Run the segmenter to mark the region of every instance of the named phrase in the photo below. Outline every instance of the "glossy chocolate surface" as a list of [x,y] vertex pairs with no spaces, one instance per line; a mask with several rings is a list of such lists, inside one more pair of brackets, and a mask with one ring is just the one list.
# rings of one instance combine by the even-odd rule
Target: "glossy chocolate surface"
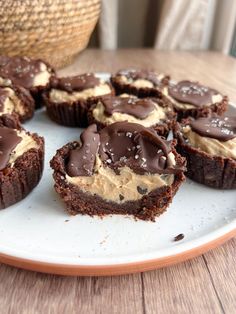
[[144,119],[148,117],[151,112],[155,109],[155,106],[152,100],[148,99],[139,99],[135,97],[103,97],[102,101],[101,99],[103,105],[105,109],[104,111],[106,115],[110,116],[115,112],[117,112],[131,115],[139,119]]
[[84,74],[70,77],[65,77],[59,78],[53,77],[51,80],[51,86],[54,88],[67,91],[67,92],[80,91],[87,89],[92,88],[100,84],[100,79],[96,77],[93,73],[86,73],[88,74]]
[[[42,72],[41,67],[41,66],[43,62],[39,60],[30,59],[26,57],[12,57],[0,56],[0,77],[11,80],[12,84],[18,85],[24,87],[28,89],[32,88],[34,85],[34,79],[36,75]],[[48,69],[49,73],[52,69]]]
[[71,151],[68,162],[67,167],[68,174],[71,176],[88,176],[92,175],[95,162],[96,152],[104,165],[113,169],[119,175],[119,168],[127,166],[128,167],[138,174],[155,173],[162,174],[169,174],[176,173],[184,170],[177,166],[173,165],[168,154],[172,151],[171,141],[167,141],[160,137],[152,130],[135,123],[121,122],[116,122],[104,128],[98,133],[95,125],[92,125],[83,132],[81,136],[81,146],[75,150]]
[[92,175],[100,140],[96,125],[95,124],[90,126],[82,132],[81,137],[80,135],[81,144],[80,148],[70,151],[69,161],[67,167],[67,173],[71,176],[90,176]]
[[13,152],[15,147],[20,143],[22,139],[17,134],[16,130],[4,127],[0,127],[0,170],[2,170],[6,167],[8,163],[10,158],[10,154]]
[[169,95],[173,98],[179,102],[183,103],[187,103],[193,105],[197,107],[200,107],[208,104],[212,104],[212,96],[220,93],[214,89],[204,86],[197,82],[193,82],[185,80],[186,81],[181,81],[174,85],[169,86],[168,91]]
[[193,131],[194,131],[202,136],[213,138],[222,141],[227,141],[232,139],[236,137],[236,116],[231,116],[233,117],[227,116],[221,117],[215,116],[211,116],[213,117],[201,118],[191,121],[190,125]]

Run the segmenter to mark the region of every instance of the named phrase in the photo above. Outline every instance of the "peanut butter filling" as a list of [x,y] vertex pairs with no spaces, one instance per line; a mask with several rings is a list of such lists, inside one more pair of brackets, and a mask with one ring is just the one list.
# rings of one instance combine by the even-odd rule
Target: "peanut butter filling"
[[51,74],[48,70],[46,65],[43,63],[41,63],[40,66],[40,72],[34,76],[33,81],[33,82],[32,86],[35,87],[40,86],[44,86],[48,84],[51,76]]
[[[120,83],[127,84],[129,84],[135,87],[140,88],[153,88],[154,86],[154,85],[151,81],[144,79],[138,79],[134,80],[123,75],[122,74],[119,78]],[[158,75],[157,76],[157,80],[161,81],[164,77],[164,75],[162,74]]]
[[236,138],[226,141],[220,141],[216,139],[207,137],[204,137],[199,135],[195,132],[191,130],[190,126],[185,126],[187,127],[183,127],[182,131],[189,144],[190,144],[194,147],[200,149],[200,150],[213,156],[218,156],[228,158],[236,159]]
[[55,103],[60,103],[65,102],[72,103],[81,99],[85,100],[91,97],[95,97],[105,95],[111,93],[111,89],[109,85],[105,83],[101,83],[100,85],[96,86],[93,88],[89,88],[82,91],[80,91],[69,93],[66,91],[61,90],[57,89],[52,89],[49,94],[50,100],[51,101]]
[[18,98],[13,89],[7,87],[3,89],[8,92],[8,96],[4,102],[3,107],[3,111],[0,112],[0,115],[6,114],[10,114],[13,112],[15,112],[23,115],[24,113],[24,107],[22,104],[21,100]]
[[10,156],[9,163],[11,164],[11,168],[13,166],[18,157],[22,156],[23,154],[33,148],[39,148],[38,144],[37,143],[32,137],[32,136],[27,134],[26,131],[22,130],[21,131],[17,130],[17,135],[22,138],[21,142],[16,146],[14,150],[11,154]]
[[11,80],[6,78],[0,77],[0,85],[3,86],[10,86],[12,84]]
[[[175,107],[186,110],[189,109],[196,109],[196,106],[193,105],[189,103],[183,103],[179,102],[170,96],[168,92],[168,87],[164,87],[162,91],[165,96],[173,103]],[[212,101],[209,103],[204,105],[204,107],[208,107],[212,105],[213,104],[220,102],[223,100],[223,96],[220,94],[215,94],[217,95],[212,95]]]
[[[66,180],[70,183],[77,186],[84,192],[88,193],[92,195],[96,195],[108,201],[112,201],[118,203],[122,203],[128,201],[135,201],[141,199],[143,195],[147,194],[152,191],[163,186],[168,186],[172,184],[174,180],[174,174],[162,174],[164,175],[156,174],[152,174],[148,173],[144,175],[140,175],[134,172],[128,167],[126,166],[120,169],[120,173],[118,176],[110,167],[105,167],[101,161],[101,159],[97,156],[94,170],[94,174],[91,176],[87,176],[71,177],[68,175],[66,175]],[[174,166],[175,163],[175,158],[172,152],[169,155]]]
[[143,119],[139,119],[131,115],[124,113],[114,112],[111,116],[107,116],[104,112],[104,107],[102,103],[98,101],[98,103],[92,112],[94,118],[98,121],[107,125],[112,123],[121,121],[125,121],[133,123],[138,123],[146,127],[149,127],[159,123],[161,120],[165,120],[167,111],[171,109],[168,108],[164,108],[155,104],[155,109],[151,112],[147,118]]

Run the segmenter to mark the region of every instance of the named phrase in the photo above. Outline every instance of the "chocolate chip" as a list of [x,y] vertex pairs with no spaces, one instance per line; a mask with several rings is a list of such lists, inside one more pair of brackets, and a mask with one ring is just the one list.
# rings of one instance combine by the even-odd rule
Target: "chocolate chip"
[[139,186],[137,186],[137,190],[139,194],[143,195],[147,193],[148,189],[146,188],[142,188]]
[[119,194],[119,197],[120,201],[124,200],[124,196],[121,194]]
[[182,233],[180,234],[178,234],[178,235],[174,237],[174,241],[176,242],[182,240],[184,238],[184,234]]

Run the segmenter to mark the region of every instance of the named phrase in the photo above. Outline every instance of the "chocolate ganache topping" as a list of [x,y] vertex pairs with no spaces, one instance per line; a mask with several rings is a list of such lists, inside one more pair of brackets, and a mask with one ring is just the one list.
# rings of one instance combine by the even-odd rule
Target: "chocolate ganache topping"
[[83,131],[80,137],[81,142],[81,146],[77,149],[71,151],[70,154],[69,161],[67,167],[67,172],[71,177],[78,176],[90,176],[92,175],[96,157],[100,141],[99,135],[97,132],[97,128],[95,124],[93,124]]
[[197,82],[193,82],[186,80],[183,81],[181,81],[176,84],[169,87],[168,90],[169,95],[176,100],[182,103],[188,103],[193,105],[197,107],[200,107],[212,103],[212,96],[220,93],[214,89],[207,87],[202,85]]
[[155,109],[155,106],[152,100],[148,99],[140,99],[133,97],[118,97],[113,96],[115,97],[103,97],[101,101],[105,109],[104,111],[106,115],[110,116],[115,112],[123,113],[131,115],[139,119],[144,119],[148,117],[151,112]]
[[194,131],[199,134],[199,135],[216,139],[220,141],[227,141],[232,139],[236,137],[236,116],[232,117],[225,117],[211,116],[213,117],[201,118],[191,121],[190,125],[193,131]]
[[100,79],[96,77],[93,73],[86,73],[88,74],[84,74],[70,77],[65,77],[59,78],[53,77],[51,80],[51,86],[54,88],[64,90],[68,92],[79,91],[85,90],[86,89],[93,88],[98,85],[100,84]]
[[16,130],[4,127],[1,127],[0,130],[0,170],[4,169],[7,165],[9,161],[10,157],[10,155],[16,146],[21,142],[22,138],[18,136]]
[[[26,57],[12,57],[0,56],[0,77],[2,77],[6,79],[10,79],[13,84],[25,87],[25,88],[29,88],[33,87],[34,77],[41,72],[41,67],[42,61],[37,59],[37,60],[30,59]],[[52,71],[49,68],[48,71]]]
[[158,79],[158,74],[153,71],[144,70],[132,69],[127,69],[125,70],[120,70],[116,75],[128,77],[127,78],[129,79],[136,80],[140,79],[147,80],[154,84],[154,86],[158,86],[161,85],[161,80]]
[[94,168],[96,152],[104,165],[113,169],[119,175],[119,168],[127,166],[128,167],[138,174],[154,173],[163,174],[173,174],[184,170],[179,166],[173,164],[169,156],[171,149],[171,141],[167,141],[160,137],[153,131],[135,123],[121,122],[116,122],[104,128],[98,133],[96,131],[96,126],[92,125],[83,132],[81,136],[81,146],[77,149],[71,151],[67,166],[67,171],[70,176],[91,176]]

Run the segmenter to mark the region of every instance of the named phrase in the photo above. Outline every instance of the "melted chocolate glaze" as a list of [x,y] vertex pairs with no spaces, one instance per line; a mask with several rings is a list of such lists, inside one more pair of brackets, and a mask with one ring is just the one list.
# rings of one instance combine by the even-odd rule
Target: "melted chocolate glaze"
[[148,117],[151,112],[155,109],[155,106],[152,100],[148,99],[140,99],[133,97],[120,97],[116,96],[118,97],[103,97],[101,101],[105,108],[104,112],[105,112],[106,115],[111,116],[114,112],[118,112],[128,114],[133,116],[139,119],[144,119]]
[[212,96],[220,93],[214,89],[207,87],[202,85],[197,82],[193,82],[185,80],[186,81],[181,81],[174,85],[169,86],[168,91],[169,95],[173,98],[179,102],[184,103],[188,103],[193,105],[197,107],[200,107],[212,103]]
[[[98,133],[97,133],[95,124],[91,126],[84,131],[81,136],[81,146],[70,154],[67,167],[68,174],[71,176],[90,176],[92,175],[95,162],[95,155],[97,151],[100,158],[104,165],[110,167],[119,175],[119,168],[127,166],[133,170],[136,174],[144,174],[146,173],[173,174],[184,170],[181,167],[172,165],[171,161],[168,154],[172,151],[171,142],[167,141],[160,137],[153,131],[135,123],[121,122],[117,122],[104,128]],[[91,150],[86,153],[86,147],[90,147]]]
[[0,87],[0,112],[3,112],[4,108],[4,104],[9,95],[7,90],[3,89],[5,88]]
[[224,116],[226,117],[213,116],[212,117],[202,118],[200,118],[196,120],[191,121],[190,125],[193,131],[194,131],[202,136],[213,138],[222,141],[227,141],[232,139],[236,137],[236,116],[232,117]]
[[92,88],[100,84],[100,79],[96,77],[93,73],[88,73],[86,74],[78,75],[76,76],[59,78],[53,77],[51,80],[51,86],[54,88],[67,91],[67,92],[80,91],[87,89]]
[[135,80],[142,79],[147,80],[154,84],[154,86],[160,86],[162,82],[157,77],[158,75],[159,74],[153,71],[144,70],[132,69],[127,69],[125,70],[121,70],[116,74],[118,75],[127,77],[129,79]]
[[[33,87],[34,79],[37,74],[41,72],[41,71],[40,67],[43,62],[39,59],[35,60],[24,57],[14,57],[0,56],[0,77],[2,77],[6,79],[10,79],[13,84],[21,86],[26,88],[29,89]],[[51,72],[51,69],[48,68],[48,71]]]
[[77,176],[90,176],[92,175],[96,157],[99,145],[99,135],[97,132],[97,128],[95,124],[93,124],[83,131],[80,137],[81,141],[81,145],[78,149],[70,151],[69,161],[67,167],[67,171],[68,175],[72,177]]
[[3,170],[7,165],[9,161],[10,157],[10,155],[13,151],[17,144],[21,142],[22,138],[18,136],[16,130],[4,127],[0,127],[0,170]]

